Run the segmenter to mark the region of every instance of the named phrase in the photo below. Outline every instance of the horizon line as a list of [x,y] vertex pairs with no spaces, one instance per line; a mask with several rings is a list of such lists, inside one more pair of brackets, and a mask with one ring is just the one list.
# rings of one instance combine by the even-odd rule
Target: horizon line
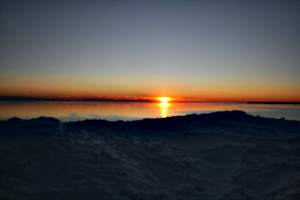
[[[71,97],[36,97],[16,96],[0,96],[0,101],[63,101],[68,102],[66,101],[87,102],[143,102],[154,103],[161,102],[158,100],[154,100],[156,99],[155,97],[147,98],[131,98],[133,99],[127,98],[100,98],[78,97],[77,98]],[[189,100],[173,100],[168,103],[239,103],[260,104],[300,104],[300,102],[295,101],[289,102],[291,101],[209,101]]]

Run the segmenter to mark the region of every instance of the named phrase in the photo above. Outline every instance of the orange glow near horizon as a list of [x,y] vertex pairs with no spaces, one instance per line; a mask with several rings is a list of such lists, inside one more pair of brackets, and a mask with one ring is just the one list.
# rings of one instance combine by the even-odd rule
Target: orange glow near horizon
[[[173,97],[163,96],[157,96],[160,94],[132,94],[128,93],[128,95],[120,94],[111,94],[101,93],[96,94],[96,92],[89,92],[77,91],[79,92],[58,91],[56,92],[45,89],[44,92],[36,91],[28,91],[24,90],[18,91],[11,90],[9,91],[1,90],[0,86],[0,97],[8,97],[35,98],[39,98],[49,100],[92,101],[104,101],[102,100],[111,101],[125,101],[148,102],[169,102],[173,103],[177,102],[181,103],[188,102],[200,102],[204,103],[208,102],[221,103],[248,102],[254,101],[259,102],[299,102],[300,98],[299,93],[289,94],[292,93],[288,90],[283,90],[279,93],[274,93],[272,89],[268,92],[264,92],[264,94],[261,92],[256,93],[251,91],[251,90],[241,94],[233,93],[229,95],[229,92],[220,92],[210,93],[204,91],[201,96],[196,94],[191,95],[187,95],[181,91],[178,91],[173,93],[169,91]],[[181,94],[185,94],[184,96]]]

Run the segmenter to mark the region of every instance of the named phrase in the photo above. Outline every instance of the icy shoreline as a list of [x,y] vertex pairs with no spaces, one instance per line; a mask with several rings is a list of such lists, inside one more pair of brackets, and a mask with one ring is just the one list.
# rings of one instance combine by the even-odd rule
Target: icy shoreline
[[242,199],[300,199],[300,122],[284,120],[255,117],[240,111],[229,111],[198,115],[191,115],[161,119],[146,119],[137,121],[125,122],[121,121],[113,122],[102,120],[91,120],[63,123],[56,119],[43,117],[29,120],[23,120],[15,118],[0,122],[0,158],[1,164],[0,199],[166,199],[205,199],[209,200]]

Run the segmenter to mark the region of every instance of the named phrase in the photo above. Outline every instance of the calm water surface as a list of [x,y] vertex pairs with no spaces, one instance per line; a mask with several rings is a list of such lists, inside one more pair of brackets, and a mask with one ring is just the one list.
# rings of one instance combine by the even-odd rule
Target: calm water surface
[[89,119],[104,119],[112,121],[121,120],[134,120],[146,118],[158,118],[172,116],[191,114],[195,113],[197,114],[208,113],[218,111],[242,110],[252,115],[259,115],[262,117],[281,118],[283,117],[290,120],[300,120],[300,105],[278,105],[256,104],[230,103],[133,103],[99,102],[0,102],[0,120],[5,120],[15,116],[24,119],[36,118],[40,116],[55,117],[63,122],[70,121],[75,121]]

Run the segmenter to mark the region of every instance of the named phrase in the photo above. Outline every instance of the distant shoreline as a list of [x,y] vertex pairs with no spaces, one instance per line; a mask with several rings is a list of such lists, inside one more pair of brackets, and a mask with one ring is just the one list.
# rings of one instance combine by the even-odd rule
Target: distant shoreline
[[249,104],[300,104],[300,102],[246,102]]
[[[132,103],[136,102],[153,103],[157,102],[159,101],[155,101],[146,99],[116,99],[96,98],[86,98],[72,99],[56,98],[50,99],[52,98],[34,97],[29,97],[9,96],[0,96],[0,102],[4,102],[13,101],[19,102],[26,101],[24,102],[33,101],[45,101],[66,102],[128,102],[128,103],[132,102]],[[295,104],[299,106],[300,102],[275,102],[277,101],[269,102],[219,102],[212,102],[192,101],[172,101],[169,103],[236,103],[257,104]]]
[[0,102],[15,101],[51,101],[62,102],[60,101],[67,102],[153,102],[155,101],[143,100],[137,100],[119,99],[96,99],[90,98],[72,99],[61,99],[57,98],[53,99],[47,98],[40,98],[22,97],[0,97]]

